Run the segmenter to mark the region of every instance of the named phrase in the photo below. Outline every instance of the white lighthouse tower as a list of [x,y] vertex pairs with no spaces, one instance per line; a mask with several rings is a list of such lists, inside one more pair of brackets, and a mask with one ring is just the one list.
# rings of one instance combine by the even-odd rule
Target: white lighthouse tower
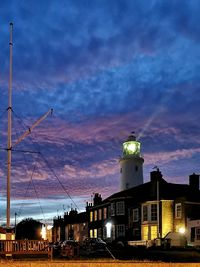
[[140,152],[140,148],[141,144],[137,141],[135,136],[134,135],[130,135],[127,140],[123,143],[123,154],[121,158],[120,159],[120,170],[121,174],[120,185],[120,189],[121,191],[134,187],[143,183],[143,164],[144,160],[141,156]]

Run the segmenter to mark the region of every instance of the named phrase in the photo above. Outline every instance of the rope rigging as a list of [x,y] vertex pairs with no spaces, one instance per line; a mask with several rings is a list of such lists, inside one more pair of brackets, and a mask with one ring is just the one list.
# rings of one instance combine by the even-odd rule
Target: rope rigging
[[[38,143],[31,133],[30,135],[29,135],[32,142],[34,148],[36,148],[36,151],[27,150],[21,149],[16,149],[10,148],[15,152],[22,152],[24,156],[24,158],[27,164],[27,161],[24,154],[28,153],[32,154],[39,155],[49,170],[51,172],[58,182],[60,186],[67,196],[71,201],[76,208],[78,210],[79,210],[78,206],[72,198],[68,191],[65,187],[60,179],[53,169],[48,161],[40,150]],[[40,206],[41,211],[45,221],[45,218],[44,213],[42,208],[38,193],[36,189],[35,184],[33,180],[33,176],[35,172],[36,166],[37,165],[34,165],[30,180],[28,185],[26,189],[25,197],[27,197],[28,190],[30,189],[31,183],[32,185],[39,204]],[[13,115],[18,118],[19,122],[24,129],[27,130],[27,128],[30,129],[30,127],[26,125],[20,116],[19,116],[12,110]],[[24,205],[23,202],[19,209],[18,214],[21,214]],[[0,147],[0,149],[4,150],[8,150],[6,148]]]

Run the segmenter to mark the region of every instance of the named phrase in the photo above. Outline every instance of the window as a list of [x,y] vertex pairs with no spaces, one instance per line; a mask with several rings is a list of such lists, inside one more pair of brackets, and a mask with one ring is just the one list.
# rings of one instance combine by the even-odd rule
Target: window
[[157,221],[157,204],[151,204],[151,221]]
[[93,220],[93,212],[91,210],[90,215],[90,222],[94,221]]
[[97,210],[95,210],[94,213],[94,221],[97,221]]
[[176,205],[175,203],[175,218],[181,218],[182,216],[182,210],[181,203],[177,203]]
[[138,209],[133,209],[133,222],[137,222],[139,219],[139,209],[137,208]]
[[144,205],[142,209],[143,213],[142,212],[143,216],[143,222],[146,221],[148,221],[148,206],[146,205]]
[[200,240],[200,228],[196,228],[196,240]]
[[111,230],[111,235],[113,240],[115,240],[115,225],[113,223]]
[[117,232],[117,237],[124,236],[125,236],[125,225],[121,224],[122,225],[117,225],[116,227],[117,229],[116,228]]
[[106,233],[107,231],[105,225],[103,228],[103,239],[107,238],[106,237]]
[[91,228],[90,233],[90,238],[93,238],[93,230]]
[[107,217],[107,208],[104,208],[103,211],[103,218],[106,219]]
[[158,230],[156,229],[158,229],[156,225],[152,226],[151,227],[151,240],[155,239],[156,237],[157,239],[158,234]]
[[125,208],[124,201],[119,201],[121,202],[117,202],[116,205],[116,215],[124,215],[125,213]]
[[100,228],[98,228],[98,237],[101,238],[102,236],[102,229]]
[[135,169],[136,173],[138,170],[138,166],[136,164]]
[[99,218],[97,219],[102,220],[102,209],[99,209],[98,212],[98,216]]
[[97,229],[94,229],[94,233],[93,237],[96,238],[97,238]]
[[113,216],[115,215],[115,203],[111,203],[111,211],[110,215]]
[[143,226],[143,227],[142,231],[143,229],[142,236],[142,240],[148,240],[148,226]]
[[191,240],[189,241],[194,242],[195,240],[195,227],[191,227]]

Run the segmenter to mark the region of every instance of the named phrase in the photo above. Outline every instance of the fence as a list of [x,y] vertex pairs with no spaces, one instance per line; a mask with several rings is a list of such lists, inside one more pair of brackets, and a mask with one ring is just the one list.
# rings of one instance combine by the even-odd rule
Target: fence
[[42,255],[46,255],[49,257],[48,258],[52,259],[52,249],[49,245],[49,243],[48,241],[28,240],[0,240],[0,255],[10,256],[13,255],[28,255],[32,254]]

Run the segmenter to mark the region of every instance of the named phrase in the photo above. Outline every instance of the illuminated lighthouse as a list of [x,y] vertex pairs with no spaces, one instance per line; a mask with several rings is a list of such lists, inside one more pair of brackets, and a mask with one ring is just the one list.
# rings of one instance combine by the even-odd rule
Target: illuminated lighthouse
[[134,135],[130,135],[127,140],[123,143],[123,154],[121,158],[120,159],[120,170],[121,174],[120,185],[120,189],[121,191],[134,187],[143,183],[143,164],[144,160],[141,156],[140,151],[140,147],[141,145],[139,141],[137,141],[135,136]]

